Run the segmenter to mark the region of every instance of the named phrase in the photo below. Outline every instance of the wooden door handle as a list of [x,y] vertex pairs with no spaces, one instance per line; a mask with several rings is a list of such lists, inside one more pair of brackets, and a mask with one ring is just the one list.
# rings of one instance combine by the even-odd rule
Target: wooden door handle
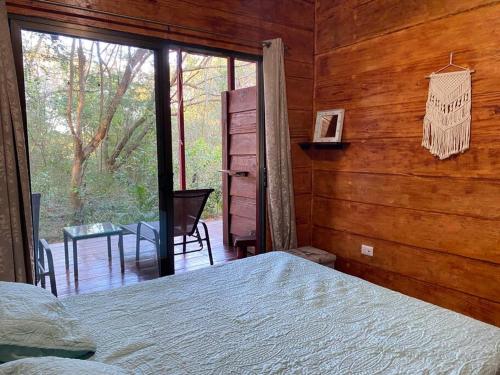
[[245,177],[249,175],[249,172],[247,171],[241,171],[225,170],[221,170],[218,172],[224,173],[230,176],[235,177]]

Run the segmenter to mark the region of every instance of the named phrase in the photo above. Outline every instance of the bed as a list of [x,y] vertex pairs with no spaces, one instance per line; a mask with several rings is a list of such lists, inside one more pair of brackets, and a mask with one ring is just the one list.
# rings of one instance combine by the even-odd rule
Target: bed
[[500,373],[500,329],[464,316],[377,286],[362,280],[282,252],[274,252],[217,266],[108,291],[72,297],[63,300],[66,306],[85,323],[97,342],[97,350],[92,360],[116,365],[133,370],[136,374],[279,374],[283,373],[298,374],[356,373],[365,374],[494,374]]

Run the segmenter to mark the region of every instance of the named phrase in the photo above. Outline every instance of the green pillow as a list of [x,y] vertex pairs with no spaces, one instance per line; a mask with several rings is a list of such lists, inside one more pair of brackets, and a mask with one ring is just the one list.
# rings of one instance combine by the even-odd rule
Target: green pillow
[[44,289],[31,285],[19,283],[0,282],[0,363],[28,357],[47,356],[54,356],[72,358],[87,358],[95,353],[96,347],[94,342],[81,325],[78,319],[69,313],[61,302],[53,295]]
[[29,358],[12,361],[8,363],[0,365],[0,375],[76,375],[130,375],[133,373],[119,367],[92,361],[87,361],[76,359],[70,359],[54,357],[40,357],[38,358]]

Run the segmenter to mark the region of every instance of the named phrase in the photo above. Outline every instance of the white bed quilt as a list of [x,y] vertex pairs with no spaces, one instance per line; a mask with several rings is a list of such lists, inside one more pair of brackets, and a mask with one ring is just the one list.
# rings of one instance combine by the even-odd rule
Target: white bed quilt
[[79,316],[92,333],[97,343],[97,353],[91,359],[133,370],[138,374],[434,374],[498,374],[500,370],[500,329],[464,316],[383,288],[359,279],[281,252],[275,252],[226,264],[109,291],[67,298],[63,301],[73,313]]

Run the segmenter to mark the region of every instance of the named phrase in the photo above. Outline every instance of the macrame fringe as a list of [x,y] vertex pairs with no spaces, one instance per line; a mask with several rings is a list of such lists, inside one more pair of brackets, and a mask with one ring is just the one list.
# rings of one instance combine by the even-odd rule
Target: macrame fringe
[[[450,92],[443,92],[443,88],[446,89],[446,83],[447,76],[435,75],[431,79],[440,79],[438,83],[431,81],[429,88],[429,93],[424,120],[422,146],[428,149],[434,155],[438,157],[442,160],[455,154],[462,153],[469,148],[470,139],[471,103],[470,79],[465,79],[461,84],[456,87]],[[470,77],[470,72],[463,72],[469,74],[468,78]]]
[[455,154],[462,153],[468,149],[469,149],[470,137],[470,118],[469,118],[449,129],[444,130],[436,126],[432,126],[431,122],[426,119],[424,121],[424,135],[422,145],[441,160],[445,159]]

